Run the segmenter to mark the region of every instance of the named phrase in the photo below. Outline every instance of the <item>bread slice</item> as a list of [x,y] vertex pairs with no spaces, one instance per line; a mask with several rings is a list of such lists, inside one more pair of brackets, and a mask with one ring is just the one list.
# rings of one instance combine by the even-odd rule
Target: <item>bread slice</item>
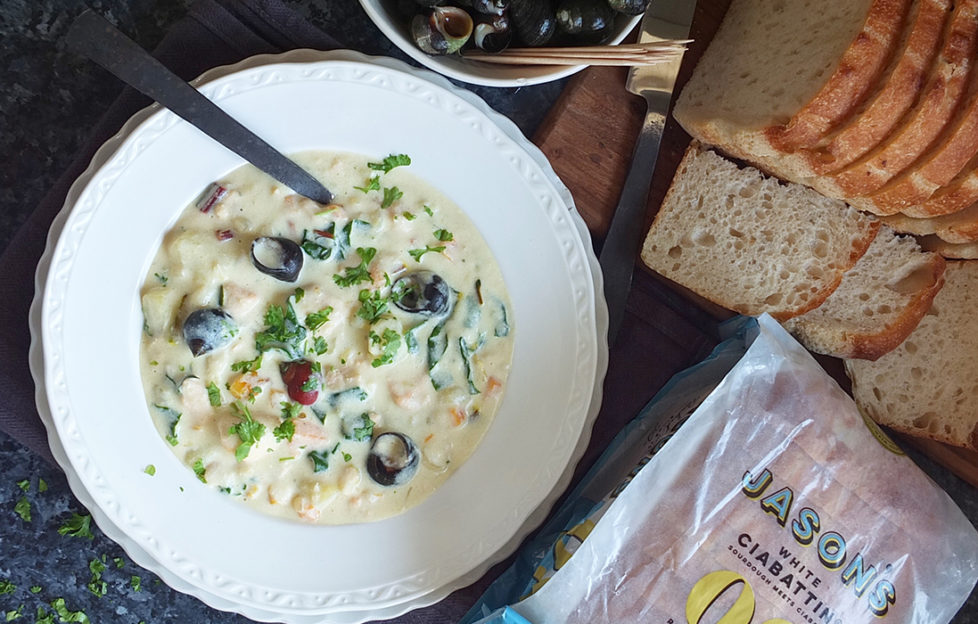
[[915,218],[900,214],[880,217],[884,223],[899,232],[921,236],[933,235],[945,242],[954,244],[971,243],[978,241],[978,202],[963,210],[952,214],[926,218]]
[[846,371],[852,382],[853,395],[861,411],[877,422],[903,432],[978,451],[978,411],[974,407],[974,397],[978,396],[978,332],[974,331],[974,312],[978,305],[978,262],[949,262],[945,274],[945,285],[935,298],[931,309],[903,344],[874,362],[852,359],[845,362]]
[[978,202],[978,155],[969,164],[950,181],[938,189],[924,201],[916,205],[903,208],[901,212],[910,217],[932,217],[951,214],[964,210]]
[[839,0],[820,4],[816,11],[808,0],[733,0],[712,43],[702,57],[674,107],[674,116],[693,136],[738,157],[773,157],[799,142],[803,144],[820,137],[855,109],[888,63],[910,4],[909,0]]
[[835,357],[877,359],[897,347],[913,330],[930,307],[935,296],[942,286],[945,261],[939,254],[922,252],[913,238],[898,235],[884,226],[862,257],[844,276],[839,286],[823,304],[813,310],[784,322],[785,327],[810,350]]
[[941,46],[945,29],[951,14],[952,0],[919,0],[914,7],[902,50],[897,53],[896,62],[890,71],[882,77],[877,91],[849,120],[827,136],[821,145],[798,154],[804,159],[798,169],[820,175],[835,171],[851,163],[884,140],[887,135],[895,129],[903,117],[916,103]]
[[920,244],[923,249],[941,254],[944,257],[949,259],[970,260],[978,260],[978,242],[956,243],[949,243],[936,236],[932,235],[918,238]]
[[655,271],[722,306],[741,313],[754,315],[766,312],[783,321],[819,306],[838,287],[843,275],[862,256],[878,231],[879,221],[797,184],[784,185],[751,167],[742,168],[694,142],[687,151],[645,241],[641,255],[644,262]]
[[[830,196],[840,198],[860,197],[874,192],[907,168],[934,146],[961,109],[973,77],[974,58],[978,45],[978,0],[960,0],[954,10],[941,53],[918,103],[905,117],[899,126],[881,143],[854,162],[831,174],[814,178],[810,182],[813,187]],[[892,214],[900,209],[877,209],[873,204],[867,208],[879,214]]]

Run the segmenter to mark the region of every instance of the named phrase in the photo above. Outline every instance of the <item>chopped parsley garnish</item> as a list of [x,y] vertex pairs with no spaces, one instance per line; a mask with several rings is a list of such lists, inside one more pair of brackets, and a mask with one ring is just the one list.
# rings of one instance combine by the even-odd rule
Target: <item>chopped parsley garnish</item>
[[440,245],[436,246],[426,245],[426,247],[422,249],[413,249],[408,251],[409,255],[413,258],[418,262],[422,262],[421,261],[422,256],[429,252],[434,252],[439,253],[444,251],[446,247],[444,245]]
[[58,598],[50,602],[51,607],[52,607],[62,623],[69,622],[69,623],[90,624],[88,616],[82,611],[70,611],[67,607],[64,598]]
[[81,515],[72,511],[71,517],[62,524],[58,531],[59,535],[80,538],[94,539],[94,535],[91,531],[91,516],[88,514]]
[[299,303],[304,297],[304,291],[301,287],[297,287],[294,291],[293,298],[294,303]]
[[287,401],[282,401],[280,404],[282,408],[282,418],[287,420],[289,419],[296,418],[300,415],[302,407],[299,403]]
[[327,352],[328,346],[327,341],[321,336],[314,337],[312,349],[317,355],[322,355]]
[[168,277],[164,274],[158,273],[154,273],[154,275],[163,286],[165,286],[166,285],[168,281]]
[[[211,406],[217,407],[222,404],[221,395],[220,391],[218,387],[214,382],[210,382],[207,386],[207,390],[209,402]],[[260,355],[259,358],[260,361]]]
[[319,389],[320,383],[318,377],[314,375],[312,375],[301,385],[300,389],[304,392],[311,392]]
[[6,622],[10,622],[19,619],[23,616],[24,605],[22,603],[16,610],[6,611],[5,616]]
[[367,163],[370,169],[387,173],[393,169],[400,166],[406,166],[411,164],[411,160],[409,156],[405,154],[392,154],[384,158],[381,163]]
[[169,433],[166,437],[166,439],[172,446],[176,446],[178,442],[176,434],[176,427],[182,415],[180,412],[166,406],[158,404],[153,405],[166,417],[169,431]]
[[376,248],[357,248],[356,252],[362,261],[355,267],[347,267],[343,276],[337,274],[333,276],[334,282],[341,287],[347,287],[371,280],[368,268],[370,263],[376,255]]
[[374,190],[380,190],[380,184],[378,176],[372,176],[364,186],[354,186],[355,189],[367,193]]
[[40,493],[44,493],[48,490],[48,486],[46,482],[43,478],[39,478],[38,483],[38,490]]
[[237,434],[241,442],[236,449],[235,456],[237,461],[242,461],[248,456],[253,445],[258,442],[265,432],[266,428],[264,424],[254,420],[248,407],[240,402],[234,402],[232,408],[238,417],[243,420],[229,428],[229,434]]
[[29,492],[30,488],[30,484],[29,480],[25,479],[17,482],[16,485],[25,493]]
[[328,452],[324,451],[310,451],[308,455],[313,464],[314,473],[322,472],[328,469]]
[[[252,360],[240,361],[231,364],[231,370],[235,372],[255,372],[259,370],[262,364],[262,355],[260,354]],[[220,405],[220,402],[216,403],[211,398],[211,405]],[[210,396],[210,386],[208,386],[208,391]],[[218,398],[220,396],[218,392]]]
[[16,590],[16,586],[11,582],[7,579],[0,579],[0,595],[12,593]]
[[346,452],[343,452],[342,455],[344,459],[345,462],[350,462],[352,459],[352,455]]
[[295,432],[295,427],[292,419],[288,418],[273,429],[273,434],[277,442],[278,441],[287,440],[291,442]]
[[132,575],[130,580],[130,584],[134,592],[141,592],[141,580],[140,576]]
[[251,386],[248,391],[248,395],[245,397],[251,404],[255,403],[257,396],[262,393],[262,388],[259,386]]
[[122,569],[125,565],[125,560],[121,557],[115,557],[114,556],[113,561],[117,569]]
[[26,496],[22,496],[16,503],[14,507],[15,513],[25,522],[31,522],[31,510],[30,503]]
[[295,295],[289,297],[284,308],[275,304],[269,305],[264,318],[266,329],[256,334],[256,347],[259,352],[263,352],[273,349],[281,350],[292,359],[301,359],[304,355],[302,346],[307,334],[306,328],[299,323],[294,307]]
[[433,212],[431,208],[427,205],[424,205],[423,208],[426,213],[430,216],[433,216]]
[[398,187],[394,186],[389,188],[385,187],[382,192],[384,196],[381,204],[381,208],[384,209],[388,208],[403,196],[403,192]]
[[329,316],[333,312],[333,308],[330,305],[321,310],[307,315],[305,322],[306,326],[310,331],[314,331],[318,329],[329,320]]
[[393,362],[395,356],[401,345],[401,337],[399,333],[392,329],[386,328],[380,336],[376,332],[370,331],[369,338],[371,343],[380,346],[383,350],[382,354],[371,362],[372,367],[376,368]]
[[370,291],[366,289],[360,291],[358,297],[361,307],[357,312],[357,316],[370,323],[376,322],[388,309],[389,297],[384,296],[380,291]]
[[34,585],[29,588],[29,592],[33,594],[38,594],[44,589],[40,586],[38,585]]
[[156,469],[154,465],[152,464],[148,464],[144,469],[144,473],[148,475],[153,476],[156,474]]
[[362,441],[369,440],[372,436],[374,424],[367,413],[363,413],[358,417],[356,422],[347,434],[346,438],[358,441]]
[[337,245],[335,238],[335,223],[331,223],[322,229],[315,229],[310,232],[307,230],[303,232],[303,240],[301,244],[303,251],[313,259],[322,260],[326,260],[330,258]]
[[105,556],[103,554],[102,559],[96,558],[90,561],[89,566],[91,577],[87,587],[96,597],[103,597],[107,591],[107,583],[102,578],[102,573],[107,569],[103,560]]
[[198,479],[203,483],[207,483],[205,476],[206,470],[205,466],[203,464],[202,458],[197,458],[194,463],[192,467],[194,473]]
[[416,217],[413,213],[406,211],[405,210],[402,214],[403,217],[409,221],[413,221]]
[[448,242],[454,240],[453,233],[447,230],[443,229],[438,229],[433,232],[436,239],[442,242]]

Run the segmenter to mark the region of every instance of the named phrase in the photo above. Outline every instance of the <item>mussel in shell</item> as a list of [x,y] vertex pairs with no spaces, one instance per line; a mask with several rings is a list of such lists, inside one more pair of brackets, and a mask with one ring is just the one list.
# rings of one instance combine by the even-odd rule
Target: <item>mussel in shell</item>
[[605,1],[597,2],[593,0],[560,0],[556,12],[557,27],[562,32],[575,37],[582,42],[598,42],[611,32],[613,27],[616,13]]
[[259,237],[252,242],[251,251],[252,264],[261,272],[282,281],[289,282],[295,282],[303,265],[303,258],[302,251],[299,245],[290,239],[279,237]]
[[430,271],[415,271],[399,278],[392,286],[392,300],[397,307],[404,311],[430,317],[440,317],[446,315],[451,309],[452,290],[444,280],[437,274]]
[[366,462],[367,473],[375,482],[383,486],[399,486],[407,483],[417,471],[420,460],[420,454],[412,439],[402,433],[394,432],[386,432],[374,437]]
[[238,326],[231,316],[223,310],[218,308],[203,308],[193,312],[184,320],[182,332],[185,341],[195,357],[216,350],[229,344],[238,331]]
[[508,17],[504,15],[484,15],[478,19],[473,31],[473,43],[480,49],[486,52],[493,53],[499,52],[508,47],[512,39],[512,32]]
[[556,12],[552,0],[512,0],[510,7],[510,19],[517,39],[527,46],[540,46],[546,44],[553,35],[556,29]]
[[608,5],[615,11],[629,15],[637,15],[643,13],[648,7],[650,3],[650,0],[607,0]]
[[452,54],[458,51],[469,39],[473,31],[474,23],[468,12],[461,8],[447,6],[434,8],[429,12],[416,15],[411,22],[411,34],[417,46],[426,53],[437,55]]

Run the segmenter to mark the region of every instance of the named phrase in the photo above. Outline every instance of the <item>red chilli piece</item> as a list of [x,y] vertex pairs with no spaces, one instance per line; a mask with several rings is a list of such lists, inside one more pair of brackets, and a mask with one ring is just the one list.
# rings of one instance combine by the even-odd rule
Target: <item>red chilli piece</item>
[[220,203],[228,195],[228,189],[216,183],[211,183],[195,204],[201,212],[206,213]]
[[280,372],[283,380],[286,385],[288,394],[291,399],[302,405],[310,405],[316,402],[319,392],[320,381],[313,371],[311,363],[306,360],[298,360],[289,362],[285,362],[280,365]]
[[216,230],[215,233],[216,237],[219,241],[223,241],[230,240],[234,235],[231,229],[226,229],[224,230]]

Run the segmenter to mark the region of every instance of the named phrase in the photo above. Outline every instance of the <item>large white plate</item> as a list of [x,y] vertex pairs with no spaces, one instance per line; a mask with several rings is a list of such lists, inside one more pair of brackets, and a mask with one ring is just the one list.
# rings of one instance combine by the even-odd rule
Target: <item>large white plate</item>
[[[165,111],[137,126],[85,177],[87,184],[70,195],[64,229],[50,257],[50,273],[43,290],[41,326],[46,403],[50,404],[49,431],[80,498],[96,507],[100,526],[171,583],[217,607],[239,611],[257,619],[307,620],[310,615],[334,614],[344,621],[391,615],[439,599],[515,547],[518,537],[541,519],[583,449],[596,408],[607,355],[595,328],[603,312],[593,259],[567,195],[542,158],[513,127],[472,96],[390,61],[369,63],[363,56],[335,52],[314,63],[277,63],[246,69],[209,83],[203,90],[285,152],[320,147],[379,154],[405,150],[415,159],[415,172],[436,183],[468,211],[498,256],[513,297],[518,339],[511,384],[503,408],[481,448],[435,497],[401,517],[377,524],[327,528],[302,526],[262,517],[197,483],[160,441],[143,406],[136,365],[140,320],[136,290],[162,231],[203,185],[241,163]],[[150,480],[141,470],[148,462],[157,465],[158,475]]]

